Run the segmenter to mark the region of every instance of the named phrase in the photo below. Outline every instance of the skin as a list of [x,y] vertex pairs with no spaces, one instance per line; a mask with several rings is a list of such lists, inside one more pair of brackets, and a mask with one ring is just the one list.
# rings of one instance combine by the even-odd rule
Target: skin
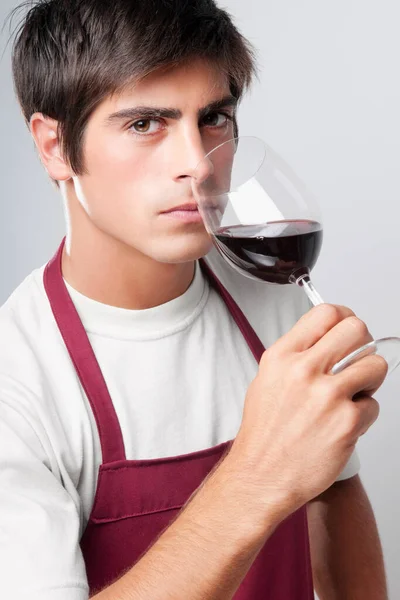
[[336,483],[308,504],[308,516],[314,584],[320,600],[357,599],[374,600],[387,599],[388,595],[385,577],[383,555],[378,532],[371,505],[359,477],[355,477]]
[[[188,600],[229,600],[234,594],[262,546],[283,519],[307,503],[315,583],[321,600],[386,600],[387,596],[381,549],[373,513],[359,478],[334,484],[359,439],[378,417],[379,407],[373,396],[386,376],[387,364],[378,357],[367,357],[333,378],[328,372],[336,361],[372,338],[365,325],[348,308],[323,305],[310,311],[262,357],[258,374],[247,391],[241,427],[229,453],[206,480],[175,521],[131,570],[95,597],[101,600]],[[232,119],[236,108],[230,104],[210,112],[210,106],[231,95],[225,77],[213,66],[199,60],[154,74],[103,101],[91,115],[83,140],[86,174],[76,175],[60,151],[56,122],[36,112],[30,120],[31,132],[48,175],[59,182],[67,213],[67,241],[63,259],[63,275],[80,293],[106,304],[131,309],[147,309],[172,300],[185,292],[193,279],[194,261],[208,252],[211,243],[201,221],[190,223],[162,212],[193,199],[191,184],[198,164],[213,147],[233,137]],[[167,108],[169,112],[155,121],[137,107]],[[114,115],[126,111],[120,119]]]
[[[190,183],[196,166],[213,147],[233,137],[233,122],[221,112],[232,118],[235,106],[227,106],[219,112],[213,111],[199,123],[199,111],[215,102],[231,96],[224,76],[213,67],[199,62],[168,71],[151,75],[131,88],[103,101],[91,117],[84,139],[84,152],[88,174],[76,177],[61,156],[56,131],[57,123],[36,113],[31,119],[31,129],[45,167],[52,178],[60,181],[68,218],[67,242],[63,262],[64,275],[71,285],[87,296],[111,305],[133,309],[149,308],[166,302],[184,293],[192,281],[194,270],[194,260],[206,254],[210,247],[210,241],[202,223],[187,224],[159,213],[186,202],[194,202]],[[134,119],[109,117],[119,111],[143,106],[156,108],[165,107],[182,113],[181,118],[163,118],[160,123],[153,121],[132,129]],[[146,128],[146,133],[137,132]]]

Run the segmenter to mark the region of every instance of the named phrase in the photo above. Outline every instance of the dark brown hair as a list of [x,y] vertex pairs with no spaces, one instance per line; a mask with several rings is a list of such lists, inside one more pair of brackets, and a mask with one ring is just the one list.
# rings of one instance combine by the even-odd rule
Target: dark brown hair
[[217,7],[214,0],[34,0],[26,3],[17,8],[30,8],[17,29],[13,46],[12,61],[15,90],[27,124],[36,111],[58,121],[59,131],[63,154],[76,174],[85,173],[82,140],[89,118],[100,102],[133,81],[138,80],[160,68],[178,65],[194,57],[204,58],[215,64],[227,75],[232,94],[239,99],[249,85],[256,70],[253,50],[250,44],[238,31],[227,12]]

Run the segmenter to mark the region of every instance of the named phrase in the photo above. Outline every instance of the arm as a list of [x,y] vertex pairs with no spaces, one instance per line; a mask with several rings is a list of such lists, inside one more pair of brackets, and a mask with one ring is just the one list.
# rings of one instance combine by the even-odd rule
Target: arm
[[[79,531],[80,527],[79,506],[62,485],[57,468],[57,462],[40,421],[33,416],[34,407],[41,401],[20,385],[0,376],[0,591],[0,598],[39,600],[86,600],[88,588],[83,560],[79,548]],[[5,392],[7,386],[7,399]]]
[[234,456],[228,455],[195,494],[177,518],[132,569],[114,583],[91,598],[99,600],[188,600],[230,600],[233,596],[260,550],[279,522],[278,509],[263,511],[264,519],[260,518],[261,511],[246,490],[246,478],[240,476]]
[[[351,398],[362,390],[376,391],[386,375],[387,364],[376,357],[369,357],[334,377],[325,374],[343,351],[343,339],[348,347],[361,345],[366,337],[365,330],[352,320],[342,324],[338,331],[331,331],[343,310],[318,307],[303,317],[295,328],[264,353],[258,374],[247,393],[241,427],[229,453],[176,520],[160,537],[146,554],[121,578],[95,596],[96,600],[185,600],[230,600],[263,544],[282,520],[330,487],[349,459],[356,442],[378,416],[378,405],[365,391],[356,404]],[[326,331],[330,332],[318,347],[314,346]]]
[[350,479],[338,482],[313,501],[308,506],[309,523],[311,550],[315,588],[321,600],[340,600],[350,597],[354,600],[388,600],[382,551],[374,515],[368,498],[359,477],[356,476]]

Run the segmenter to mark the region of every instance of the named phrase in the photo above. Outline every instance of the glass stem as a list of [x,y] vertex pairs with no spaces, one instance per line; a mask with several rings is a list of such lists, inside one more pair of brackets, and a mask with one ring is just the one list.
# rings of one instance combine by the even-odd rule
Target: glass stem
[[310,278],[309,274],[303,274],[296,279],[296,284],[303,288],[309,299],[314,306],[325,303],[322,298],[314,286]]

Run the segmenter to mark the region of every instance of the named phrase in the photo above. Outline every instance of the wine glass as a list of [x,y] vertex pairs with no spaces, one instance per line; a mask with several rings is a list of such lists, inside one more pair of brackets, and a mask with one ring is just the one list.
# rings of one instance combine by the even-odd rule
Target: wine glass
[[[314,306],[324,302],[311,281],[310,272],[317,260],[321,249],[323,234],[322,221],[318,203],[285,161],[259,138],[241,135],[221,144],[208,153],[197,166],[192,177],[192,191],[206,228],[217,250],[232,267],[244,276],[272,284],[297,284],[302,288]],[[388,373],[393,371],[400,363],[400,337],[391,337],[372,341],[351,353],[333,366],[332,373],[338,373],[362,357],[373,354],[380,354],[388,364]]]

